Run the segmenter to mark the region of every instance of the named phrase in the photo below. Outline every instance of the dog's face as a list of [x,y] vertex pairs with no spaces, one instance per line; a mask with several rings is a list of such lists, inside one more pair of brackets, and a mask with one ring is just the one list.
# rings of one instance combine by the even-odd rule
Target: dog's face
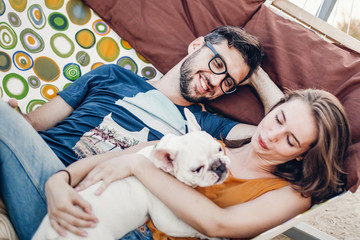
[[152,158],[156,166],[171,174],[181,181],[193,187],[200,186],[204,187],[223,182],[226,178],[228,174],[228,168],[230,164],[229,158],[225,156],[220,143],[211,137],[210,135],[203,131],[199,131],[186,134],[182,136],[169,135],[165,135],[153,150],[153,156]]
[[225,155],[220,143],[207,133],[201,130],[194,116],[189,110],[185,109],[185,113],[188,123],[189,133],[181,136],[169,135],[165,135],[155,147],[152,151],[152,159],[156,166],[171,174],[181,181],[193,187],[199,186],[204,187],[223,182],[226,178],[228,174],[228,170],[230,163],[230,159]]

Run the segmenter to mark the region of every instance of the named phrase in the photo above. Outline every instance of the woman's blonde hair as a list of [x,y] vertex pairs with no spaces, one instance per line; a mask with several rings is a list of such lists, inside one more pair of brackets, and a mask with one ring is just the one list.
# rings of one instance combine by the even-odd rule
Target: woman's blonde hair
[[283,99],[279,104],[295,99],[301,99],[309,105],[315,119],[318,131],[318,137],[307,152],[303,154],[303,160],[299,161],[293,160],[277,166],[274,172],[274,174],[291,182],[296,190],[302,193],[303,196],[311,197],[314,203],[320,202],[328,199],[344,191],[346,184],[346,178],[344,170],[344,162],[346,155],[347,149],[350,143],[350,133],[348,121],[344,108],[338,99],[333,95],[327,91],[315,89],[306,89],[304,90],[288,91]]

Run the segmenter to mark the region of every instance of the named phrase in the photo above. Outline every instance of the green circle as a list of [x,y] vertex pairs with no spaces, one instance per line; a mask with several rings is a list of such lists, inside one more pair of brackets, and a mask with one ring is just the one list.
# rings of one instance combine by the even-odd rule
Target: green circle
[[[14,73],[10,73],[6,75],[3,80],[3,87],[6,94],[10,97],[15,98],[18,100],[25,98],[29,91],[29,87],[27,81],[21,75]],[[20,93],[19,94],[13,93],[9,90],[8,85],[9,81],[14,78],[20,80],[20,81],[23,85],[23,91]]]
[[88,65],[90,62],[90,55],[84,51],[79,51],[76,55],[76,59],[79,64],[84,67]]
[[77,79],[81,76],[81,71],[80,67],[76,64],[69,64],[64,67],[63,73],[66,78],[71,81],[75,81]]
[[6,72],[11,68],[12,64],[11,58],[10,57],[7,53],[0,51],[0,71],[5,72]]
[[[65,58],[69,57],[73,54],[75,47],[75,46],[71,39],[63,33],[55,33],[50,39],[50,45],[53,51],[60,57]],[[70,50],[69,51],[64,53],[59,50],[60,48],[61,50],[61,46],[56,46],[55,41],[57,38],[61,38],[66,41],[69,45],[70,46]]]
[[26,108],[26,113],[32,112],[34,110],[38,107],[39,107],[46,103],[46,101],[44,100],[38,99],[34,99],[32,100],[28,103],[28,104]]
[[138,67],[136,63],[132,58],[125,56],[121,58],[120,58],[117,63],[117,65],[118,65],[133,72],[133,73],[137,74],[138,70]]
[[54,29],[58,31],[64,31],[68,29],[69,25],[69,23],[65,15],[62,14],[58,12],[54,12],[49,15],[48,20],[49,25]]
[[72,83],[73,82],[68,82],[70,83],[66,83],[63,88],[63,90],[70,86]]
[[0,47],[1,47],[8,50],[12,49],[16,46],[17,42],[17,36],[15,32],[7,23],[3,22],[1,22],[0,25]]

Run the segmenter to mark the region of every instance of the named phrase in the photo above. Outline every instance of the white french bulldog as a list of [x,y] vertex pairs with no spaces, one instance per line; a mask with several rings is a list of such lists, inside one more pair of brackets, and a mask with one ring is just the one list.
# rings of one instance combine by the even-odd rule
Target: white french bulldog
[[[129,232],[144,224],[150,217],[157,228],[170,236],[179,237],[191,237],[209,239],[185,223],[175,215],[158,199],[135,177],[129,177],[124,179],[113,182],[108,187],[100,196],[95,195],[95,191],[99,188],[100,182],[80,192],[81,196],[91,204],[93,210],[99,221],[96,227],[86,229],[88,235],[87,239],[99,240],[114,239],[119,239]],[[186,108],[185,113],[188,123],[189,133],[181,136],[170,135],[166,135],[154,146],[145,147],[138,152],[151,159],[155,166],[171,174],[184,183],[193,187],[200,186],[204,187],[223,182],[228,174],[228,169],[230,162],[227,156],[225,156],[220,143],[214,139],[207,133],[201,130],[192,113]],[[85,239],[68,232],[64,238],[58,235],[51,226],[47,214],[32,239],[34,240],[67,239]]]

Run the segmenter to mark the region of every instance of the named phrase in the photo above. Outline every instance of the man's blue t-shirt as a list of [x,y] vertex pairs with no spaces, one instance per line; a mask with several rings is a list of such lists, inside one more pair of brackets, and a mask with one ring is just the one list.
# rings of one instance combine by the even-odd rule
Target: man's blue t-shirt
[[[99,67],[81,77],[59,94],[74,110],[68,117],[49,130],[39,132],[44,139],[65,165],[69,165],[78,159],[93,155],[110,151],[116,151],[130,147],[139,143],[154,140],[158,140],[165,134],[170,133],[178,135],[187,133],[186,121],[184,115],[184,107],[173,104],[167,97],[157,90],[143,78],[117,65],[110,64]],[[236,122],[202,111],[201,107],[197,105],[187,106],[194,114],[201,128],[216,138],[225,138]]]

